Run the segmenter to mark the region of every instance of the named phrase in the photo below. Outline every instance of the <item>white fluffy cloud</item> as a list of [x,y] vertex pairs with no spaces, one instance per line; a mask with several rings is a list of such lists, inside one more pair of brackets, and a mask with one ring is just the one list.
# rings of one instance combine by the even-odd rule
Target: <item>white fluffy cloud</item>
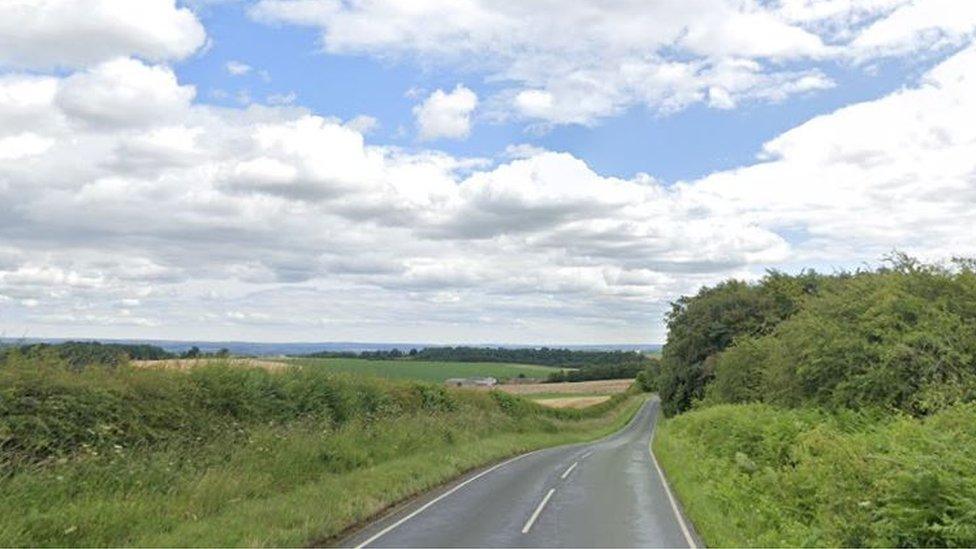
[[149,60],[160,61],[185,58],[203,45],[206,37],[203,27],[189,9],[176,7],[175,0],[6,0],[0,3],[0,65],[24,68],[80,67],[99,63],[120,56],[136,55]]
[[446,93],[440,89],[436,90],[421,103],[413,109],[421,140],[431,140],[441,138],[462,139],[469,135],[471,128],[471,116],[478,103],[477,95],[472,91],[459,83],[452,92]]
[[[392,339],[591,339],[604,332],[634,340],[619,329],[632,322],[635,335],[655,320],[655,304],[687,283],[658,269],[686,270],[688,255],[673,248],[685,231],[701,248],[696,269],[743,266],[750,257],[778,258],[783,244],[773,233],[743,243],[669,215],[668,193],[650,179],[604,179],[573,156],[525,149],[524,158],[496,166],[433,152],[410,153],[366,144],[356,119],[345,124],[292,108],[224,109],[191,104],[192,91],[178,82],[169,69],[132,60],[114,60],[65,77],[5,76],[0,95],[7,97],[0,126],[0,295],[5,295],[0,331],[20,333],[19,325],[61,334],[186,336],[192,334],[247,337],[366,338],[381,326]],[[552,332],[566,315],[578,319],[568,330]],[[721,230],[757,232],[731,222]],[[119,107],[107,119],[103,105]]]
[[118,58],[98,65],[87,71],[76,73],[64,79],[60,83],[55,101],[60,110],[72,120],[96,127],[143,126],[181,118],[195,95],[194,87],[179,85],[173,72],[164,66],[148,66],[130,58]]
[[738,215],[775,230],[801,229],[806,237],[796,246],[799,256],[855,260],[859,257],[877,256],[895,247],[912,250],[926,257],[946,257],[956,254],[976,254],[973,229],[976,221],[976,128],[962,121],[976,119],[976,79],[971,70],[976,64],[976,46],[970,46],[930,71],[916,88],[902,90],[875,101],[851,106],[806,122],[764,145],[765,163],[713,175],[683,187],[694,199],[709,203],[714,215]]
[[973,38],[976,33],[976,4],[951,0],[926,0],[911,2],[900,2],[888,16],[876,21],[862,30],[851,43],[855,56],[862,59],[877,56],[886,56],[910,53],[926,49],[941,49],[963,45]]
[[[257,20],[320,27],[323,49],[334,54],[367,54],[386,59],[409,57],[431,64],[447,65],[485,73],[491,80],[509,83],[509,87],[489,101],[498,116],[518,116],[548,124],[590,124],[640,103],[655,111],[670,112],[701,101],[715,108],[730,108],[743,101],[779,101],[790,95],[828,88],[834,84],[816,65],[828,62],[862,62],[881,57],[963,45],[976,30],[976,8],[972,3],[949,0],[783,0],[774,3],[755,0],[628,0],[609,3],[599,0],[574,1],[469,0],[461,2],[402,2],[391,0],[340,3],[329,0],[260,0],[250,11]],[[788,67],[801,61],[809,67],[798,71]]]
[[660,315],[674,295],[729,275],[749,276],[770,265],[856,264],[896,248],[935,257],[975,254],[976,131],[967,121],[976,118],[976,47],[967,48],[930,71],[917,86],[812,119],[765,144],[762,162],[666,187],[646,174],[626,179],[601,176],[573,155],[517,146],[499,163],[368,145],[362,122],[327,119],[295,107],[220,108],[193,104],[193,89],[179,83],[170,68],[117,58],[64,77],[9,74],[0,78],[0,273],[0,332],[21,334],[26,325],[37,335],[232,337],[263,339],[391,339],[457,341],[644,341],[661,337]]

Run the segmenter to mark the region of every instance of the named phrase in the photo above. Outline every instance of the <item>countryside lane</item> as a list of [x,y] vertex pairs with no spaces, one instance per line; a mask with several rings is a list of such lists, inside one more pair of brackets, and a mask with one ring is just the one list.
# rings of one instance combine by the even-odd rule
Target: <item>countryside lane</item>
[[654,398],[647,401],[625,428],[608,437],[594,442],[546,449],[519,456],[494,467],[470,474],[449,486],[417,499],[397,512],[380,520],[340,543],[345,546],[392,547],[687,547],[695,542],[670,499],[648,447],[659,411],[659,401]]

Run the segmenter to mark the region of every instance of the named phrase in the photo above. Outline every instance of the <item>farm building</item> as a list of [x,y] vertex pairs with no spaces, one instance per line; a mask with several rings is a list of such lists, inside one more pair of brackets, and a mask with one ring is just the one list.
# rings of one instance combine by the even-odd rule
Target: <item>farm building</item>
[[456,387],[494,387],[498,382],[496,378],[492,377],[472,377],[470,378],[451,378],[444,381],[445,385]]

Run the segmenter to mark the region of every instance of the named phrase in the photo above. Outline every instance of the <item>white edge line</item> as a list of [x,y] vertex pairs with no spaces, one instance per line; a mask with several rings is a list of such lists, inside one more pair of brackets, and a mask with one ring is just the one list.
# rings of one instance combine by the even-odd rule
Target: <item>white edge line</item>
[[529,519],[521,530],[522,534],[527,534],[541,513],[543,509],[553,494],[556,488],[552,488],[546,495],[542,500]]
[[[651,446],[649,445],[648,449],[654,465],[661,480],[673,512],[677,519],[682,532],[690,549],[697,549],[697,546],[688,528],[676,501],[666,479],[663,471],[658,462]],[[653,431],[651,440],[653,441]]]
[[579,461],[575,462],[568,468],[565,471],[561,476],[561,479],[566,479],[571,472],[576,468],[579,463]]
[[503,466],[535,453],[536,452],[529,452],[512,458],[497,464],[462,482],[423,505],[406,516],[395,522],[361,543],[355,546],[356,549],[360,549],[368,545],[422,512],[442,499],[448,496],[470,483],[495,470]]

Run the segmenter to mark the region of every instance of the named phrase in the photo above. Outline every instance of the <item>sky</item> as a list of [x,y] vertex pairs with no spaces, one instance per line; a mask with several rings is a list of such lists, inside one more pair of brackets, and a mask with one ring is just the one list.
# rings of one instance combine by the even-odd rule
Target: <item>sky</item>
[[662,343],[671,300],[727,278],[758,279],[767,269],[831,271],[875,265],[895,249],[935,262],[976,254],[976,2],[952,0],[535,0],[185,0],[8,0],[0,4],[0,335],[10,337],[138,338],[211,340],[570,344]]

